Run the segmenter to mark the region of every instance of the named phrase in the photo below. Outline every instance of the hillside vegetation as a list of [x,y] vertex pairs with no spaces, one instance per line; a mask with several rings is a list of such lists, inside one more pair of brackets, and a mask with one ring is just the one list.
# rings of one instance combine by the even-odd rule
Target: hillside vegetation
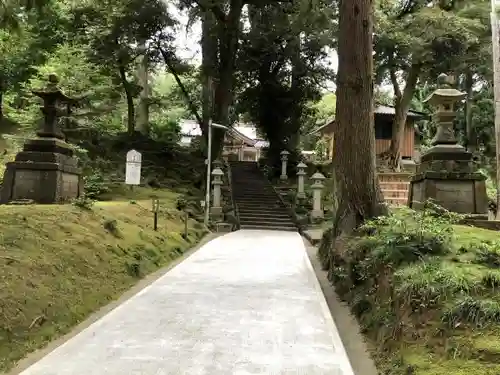
[[342,299],[348,302],[371,346],[374,358],[381,373],[389,375],[420,375],[471,374],[496,375],[500,373],[500,302],[498,291],[500,284],[500,243],[497,232],[480,229],[456,224],[458,217],[450,216],[442,217],[431,211],[415,212],[408,209],[399,209],[389,216],[369,222],[360,229],[356,236],[337,239],[333,247],[331,241],[331,231],[325,233],[319,252],[324,268],[329,270],[329,277]]

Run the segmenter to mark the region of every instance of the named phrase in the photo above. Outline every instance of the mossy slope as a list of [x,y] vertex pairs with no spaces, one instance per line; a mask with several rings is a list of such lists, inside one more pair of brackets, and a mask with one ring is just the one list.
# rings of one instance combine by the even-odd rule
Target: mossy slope
[[183,220],[184,214],[174,208],[177,195],[169,191],[161,195],[161,211],[159,219],[159,229],[156,233],[152,228],[153,219],[150,210],[151,201],[97,203],[91,210],[84,210],[73,205],[43,206],[0,206],[0,372],[7,370],[28,353],[43,346],[48,342],[66,333],[75,325],[83,320],[91,313],[119,296],[143,276],[167,264],[197,242],[204,233],[201,224],[189,219],[187,240],[183,238],[184,226]]
[[381,374],[405,375],[409,374],[422,375],[500,374],[500,298],[498,292],[500,285],[500,243],[497,232],[453,224],[454,218],[438,217],[434,212],[417,212],[402,208],[390,216],[367,224],[356,237],[338,239],[332,247],[331,232],[325,233],[319,254],[324,266],[342,299],[348,302],[373,350],[373,355]]

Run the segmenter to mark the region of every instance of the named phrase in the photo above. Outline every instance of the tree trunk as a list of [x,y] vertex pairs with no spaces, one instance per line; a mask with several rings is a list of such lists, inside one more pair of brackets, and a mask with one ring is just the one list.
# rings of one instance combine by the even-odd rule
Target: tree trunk
[[[218,76],[218,82],[215,86],[214,109],[214,113],[213,118],[214,122],[227,126],[230,126],[230,107],[233,101],[233,84],[234,80],[235,64],[238,46],[240,29],[240,21],[242,10],[244,4],[243,0],[231,0],[229,12],[224,24],[218,23],[219,35],[219,53]],[[224,136],[224,132],[217,129],[213,129],[213,154],[215,158],[221,152]]]
[[135,110],[132,92],[131,91],[130,85],[126,77],[126,72],[125,68],[122,63],[118,65],[119,74],[125,94],[126,98],[127,106],[127,130],[128,134],[132,135],[135,131]]
[[389,149],[389,167],[395,171],[400,171],[401,153],[401,149],[404,139],[407,117],[410,106],[416,87],[421,69],[421,65],[414,63],[411,66],[406,79],[405,87],[402,93],[399,89],[398,83],[394,79],[394,73],[391,74],[391,79],[393,83],[396,98],[395,109],[395,115],[392,128],[392,137]]
[[466,119],[465,130],[466,146],[467,150],[471,152],[475,152],[476,148],[476,140],[474,136],[473,129],[473,119],[472,115],[473,115],[472,109],[473,105],[473,88],[474,82],[473,75],[471,71],[467,71],[465,77],[465,83],[466,93],[467,93],[465,110],[466,114]]
[[216,27],[217,25],[217,21],[215,15],[210,11],[203,12],[202,21],[202,39],[201,41],[202,51],[202,124],[203,124],[201,128],[205,141],[207,141],[208,133],[208,125],[209,121],[213,116],[213,103],[214,99],[213,90],[213,82],[215,77],[218,64],[218,44]]
[[4,119],[3,102],[3,91],[0,86],[0,124],[1,126]]
[[340,0],[340,7],[338,46],[338,60],[336,121],[334,130],[335,136],[335,151],[333,159],[333,165],[336,177],[339,206],[336,215],[334,226],[334,236],[351,232],[365,221],[386,213],[388,208],[382,203],[382,197],[375,169],[375,142],[373,110],[373,59],[372,54],[373,12],[371,0]]
[[4,82],[3,79],[0,79],[0,125],[2,125],[4,118],[3,96],[5,88]]
[[299,137],[301,125],[303,93],[303,79],[305,74],[305,70],[302,63],[300,54],[301,52],[301,44],[300,37],[298,34],[293,40],[293,50],[291,59],[292,69],[291,90],[294,100],[294,108],[291,119],[291,129],[289,129],[290,138],[288,146],[290,150],[296,150],[298,147],[300,137]]
[[[137,130],[144,134],[149,134],[149,109],[150,91],[148,75],[149,65],[149,60],[146,52],[142,57],[137,70],[137,75],[139,82],[142,87],[140,95],[137,117]],[[145,46],[141,47],[146,50]]]

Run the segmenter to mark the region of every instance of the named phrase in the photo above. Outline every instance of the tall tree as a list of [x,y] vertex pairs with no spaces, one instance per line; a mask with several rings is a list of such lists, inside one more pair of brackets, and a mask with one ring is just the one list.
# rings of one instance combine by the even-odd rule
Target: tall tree
[[371,0],[341,0],[339,12],[338,52],[337,99],[335,129],[335,151],[333,161],[338,197],[338,208],[334,223],[334,236],[351,231],[367,220],[385,213],[386,209],[382,202],[382,198],[375,170],[375,142],[373,108],[373,91],[374,87],[373,70],[373,12]]

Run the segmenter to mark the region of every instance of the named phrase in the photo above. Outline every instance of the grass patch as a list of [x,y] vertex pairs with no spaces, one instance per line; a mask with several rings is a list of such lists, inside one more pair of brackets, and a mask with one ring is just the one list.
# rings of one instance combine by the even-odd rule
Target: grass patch
[[341,298],[348,302],[371,346],[373,356],[381,374],[399,375],[500,374],[500,279],[500,243],[497,232],[457,224],[459,218],[452,215],[443,215],[431,210],[417,212],[403,208],[393,209],[391,215],[368,223],[353,237],[332,240],[331,230],[326,232],[318,253],[323,265]]
[[0,372],[6,371],[29,352],[42,347],[50,341],[64,334],[94,311],[119,296],[145,275],[166,265],[196,243],[204,233],[203,226],[194,220],[189,220],[187,240],[182,237],[184,230],[183,213],[175,209],[177,195],[171,192],[154,190],[160,198],[162,209],[159,216],[159,230],[154,232],[150,201],[140,201],[152,192],[139,187],[138,200],[134,203],[118,201],[96,203],[89,209],[83,209],[74,205],[58,205],[0,206]]

